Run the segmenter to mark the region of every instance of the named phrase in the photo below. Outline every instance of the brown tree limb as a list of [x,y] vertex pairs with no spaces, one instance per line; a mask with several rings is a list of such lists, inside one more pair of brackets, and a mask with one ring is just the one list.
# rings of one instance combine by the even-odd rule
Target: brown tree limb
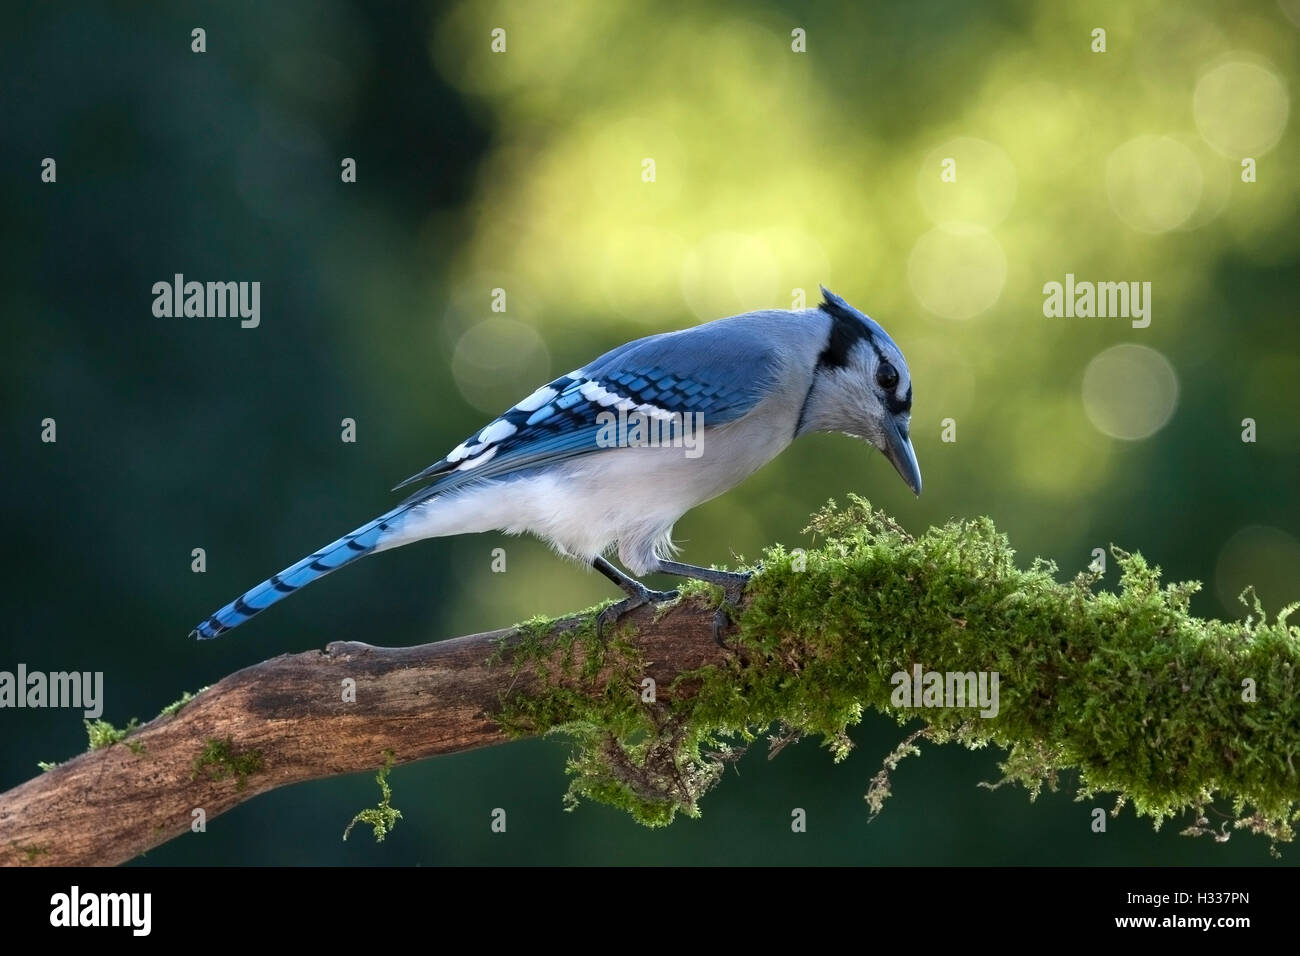
[[[189,830],[197,807],[209,820],[258,794],[297,782],[384,767],[388,751],[395,765],[502,743],[509,739],[492,717],[505,693],[527,693],[536,679],[495,661],[502,647],[518,643],[524,634],[511,628],[408,648],[382,648],[356,642],[332,642],[325,650],[275,657],[226,677],[171,716],[161,716],[132,732],[123,742],[83,754],[0,795],[0,865],[111,865],[122,863]],[[645,673],[666,688],[679,672],[722,660],[726,653],[712,638],[713,610],[686,600],[656,618],[653,608],[641,608],[623,618],[637,635],[632,639],[648,663]],[[588,620],[577,616],[556,623],[544,640],[551,640]],[[355,702],[344,702],[343,680],[355,680]]]

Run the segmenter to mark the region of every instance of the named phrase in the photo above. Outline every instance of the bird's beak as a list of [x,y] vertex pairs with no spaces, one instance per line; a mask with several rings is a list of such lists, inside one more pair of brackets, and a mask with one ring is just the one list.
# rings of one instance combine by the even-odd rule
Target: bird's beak
[[918,462],[911,442],[905,426],[900,426],[892,421],[885,426],[885,446],[882,451],[895,468],[910,489],[919,497],[922,487],[922,480]]

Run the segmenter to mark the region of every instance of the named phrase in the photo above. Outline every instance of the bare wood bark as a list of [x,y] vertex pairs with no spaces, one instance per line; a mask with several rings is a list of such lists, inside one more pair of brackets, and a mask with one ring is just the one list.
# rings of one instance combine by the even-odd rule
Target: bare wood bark
[[[214,685],[173,716],[160,716],[132,733],[124,743],[88,752],[0,795],[0,865],[116,865],[190,830],[193,809],[202,808],[208,820],[263,792],[297,782],[382,767],[390,750],[395,765],[500,743],[508,740],[492,717],[505,693],[528,692],[533,679],[489,661],[503,641],[516,644],[521,635],[509,628],[408,648],[381,648],[358,642],[333,642],[325,650],[277,657],[237,672]],[[641,608],[626,617],[658,687],[667,688],[677,673],[721,660],[727,654],[712,638],[713,609],[683,601],[656,620],[653,608]],[[235,760],[259,753],[263,768],[242,778],[232,774],[214,780],[211,766],[195,766],[208,741],[227,741]],[[356,680],[356,703],[343,701],[343,679]],[[551,638],[582,621],[572,617],[555,625]]]

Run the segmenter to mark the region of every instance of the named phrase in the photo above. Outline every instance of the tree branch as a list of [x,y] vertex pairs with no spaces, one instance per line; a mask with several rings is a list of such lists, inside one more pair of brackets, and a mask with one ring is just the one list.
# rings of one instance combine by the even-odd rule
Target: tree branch
[[[848,509],[827,508],[812,520],[822,547],[806,552],[769,548],[724,650],[713,641],[711,589],[695,586],[671,609],[639,608],[606,643],[594,638],[591,613],[410,648],[388,649],[350,642],[270,660],[233,674],[179,709],[0,795],[0,863],[74,865],[120,863],[189,829],[197,809],[209,819],[266,790],[305,780],[398,764],[558,730],[574,738],[569,799],[590,798],[622,807],[646,824],[666,825],[678,811],[697,815],[699,800],[741,748],[772,727],[774,751],[802,735],[821,735],[838,759],[850,746],[846,731],[869,708],[925,724],[889,756],[866,797],[877,812],[889,791],[888,771],[921,740],[1008,747],[1003,780],[1054,789],[1060,770],[1077,768],[1082,792],[1110,791],[1156,822],[1192,810],[1190,834],[1210,833],[1203,812],[1217,799],[1227,803],[1237,826],[1287,842],[1300,809],[1300,629],[1267,620],[1259,607],[1243,622],[1206,621],[1188,613],[1195,584],[1167,585],[1139,556],[1113,551],[1122,573],[1118,592],[1094,591],[1099,573],[1059,583],[1048,563],[1017,569],[1009,545],[987,520],[950,523],[915,539],[857,498]],[[944,695],[948,673],[997,678],[994,706]]]
[[[507,693],[525,696],[537,688],[537,679],[493,660],[531,634],[512,628],[408,648],[381,648],[358,642],[335,642],[324,650],[277,657],[239,671],[204,691],[173,715],[161,715],[113,745],[89,751],[0,796],[0,864],[107,865],[118,864],[190,830],[194,809],[202,809],[208,820],[259,794],[291,783],[383,767],[387,750],[397,764],[498,744],[510,739],[491,716]],[[622,619],[638,631],[638,645],[653,662],[646,672],[666,685],[684,669],[717,662],[726,653],[712,639],[712,612],[701,604],[684,602],[654,622],[652,609],[642,608]],[[555,622],[550,631],[552,639],[587,623],[581,616]],[[344,679],[355,680],[355,702],[344,702]]]

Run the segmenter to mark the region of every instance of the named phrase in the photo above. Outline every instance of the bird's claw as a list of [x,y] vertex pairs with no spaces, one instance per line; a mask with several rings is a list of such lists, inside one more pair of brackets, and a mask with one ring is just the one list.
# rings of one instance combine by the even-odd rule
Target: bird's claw
[[619,619],[630,611],[647,604],[658,604],[675,599],[679,596],[678,590],[660,591],[643,588],[640,591],[600,611],[596,618],[596,637],[603,641],[606,626],[616,624]]
[[[715,611],[713,623],[713,636],[715,641],[719,646],[729,649],[721,637],[722,632],[731,622],[730,612],[737,609],[744,592],[755,571],[738,574],[734,583],[725,586],[723,600]],[[762,570],[760,564],[755,570]]]

